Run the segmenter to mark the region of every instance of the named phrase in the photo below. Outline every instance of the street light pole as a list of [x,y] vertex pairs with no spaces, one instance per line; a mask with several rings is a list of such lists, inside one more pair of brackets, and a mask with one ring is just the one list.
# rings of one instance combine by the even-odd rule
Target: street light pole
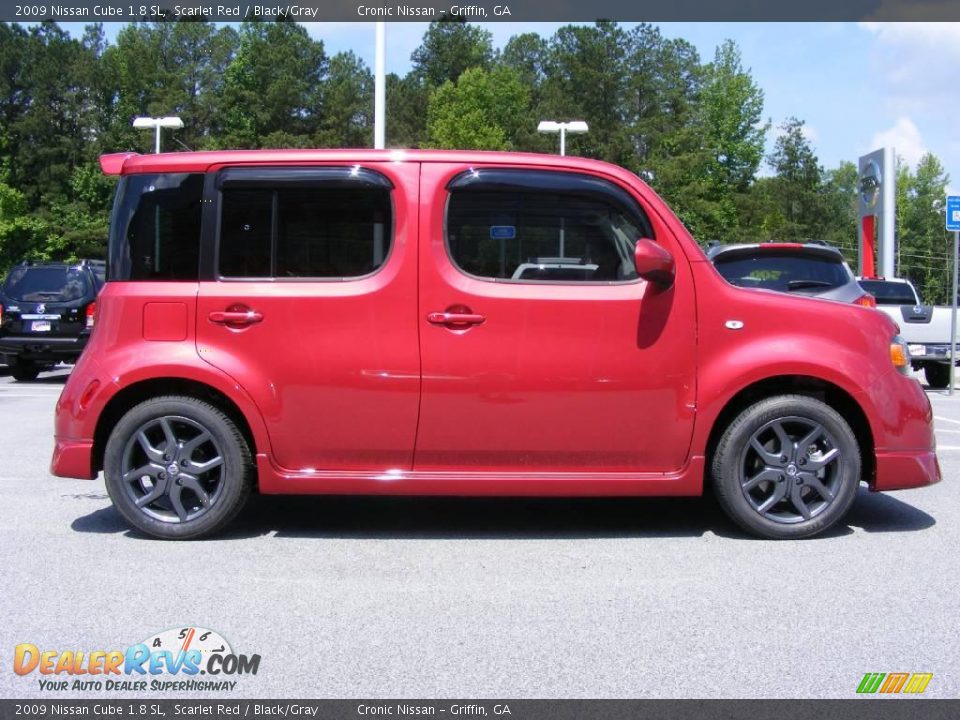
[[138,117],[133,120],[133,127],[139,129],[153,129],[155,132],[155,153],[161,153],[161,128],[174,129],[182,129],[184,124],[181,118],[174,116],[169,116],[160,118],[148,117]]
[[385,149],[385,23],[378,21],[376,25],[375,41],[375,83],[374,106],[374,149]]
[[588,132],[588,126],[586,122],[582,121],[559,122],[545,120],[538,124],[538,132],[553,134],[559,133],[560,137],[560,155],[565,157],[566,151],[566,135],[568,132],[572,134],[582,134]]
[[[566,156],[566,133],[581,134],[586,133],[589,129],[586,121],[577,121],[561,122],[544,120],[539,123],[537,128],[538,132],[552,134],[559,133],[560,139],[560,156]],[[561,216],[560,221],[559,244],[558,243],[559,255],[561,258],[565,257],[565,217]]]
[[[176,129],[182,129],[184,124],[181,118],[175,116],[157,117],[138,117],[133,120],[133,127],[139,129],[153,129],[155,133],[155,153],[159,154],[161,150],[161,128]],[[154,252],[153,263],[155,272],[159,272],[160,268],[160,207],[156,204],[154,212]]]

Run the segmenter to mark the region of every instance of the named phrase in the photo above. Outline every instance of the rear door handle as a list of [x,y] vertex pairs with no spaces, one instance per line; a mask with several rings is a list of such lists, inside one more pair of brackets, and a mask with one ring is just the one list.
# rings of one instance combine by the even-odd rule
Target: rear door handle
[[252,310],[228,310],[226,311],[214,311],[209,313],[208,318],[212,323],[233,326],[246,326],[261,322],[264,316],[259,312]]
[[427,315],[428,322],[439,325],[478,325],[483,323],[486,318],[482,315],[470,313],[446,312],[432,312]]

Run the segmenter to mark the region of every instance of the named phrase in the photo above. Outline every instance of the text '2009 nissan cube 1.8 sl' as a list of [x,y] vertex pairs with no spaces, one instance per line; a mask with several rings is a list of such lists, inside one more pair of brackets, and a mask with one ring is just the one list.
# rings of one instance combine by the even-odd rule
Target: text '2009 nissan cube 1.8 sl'
[[300,150],[104,155],[103,171],[121,175],[113,212],[106,287],[100,295],[94,332],[57,405],[54,474],[93,479],[102,469],[112,502],[131,525],[157,538],[194,538],[216,532],[235,516],[251,493],[545,496],[694,496],[709,484],[732,519],[750,533],[771,538],[801,538],[821,532],[844,517],[862,480],[875,490],[910,489],[939,481],[930,405],[918,382],[907,376],[910,356],[892,320],[870,308],[729,285],[661,199],[634,174],[599,161],[509,153]]

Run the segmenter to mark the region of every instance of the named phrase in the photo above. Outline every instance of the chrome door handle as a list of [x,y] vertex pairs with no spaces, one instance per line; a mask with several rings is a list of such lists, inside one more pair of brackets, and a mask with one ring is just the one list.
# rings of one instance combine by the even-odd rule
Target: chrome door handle
[[226,311],[214,311],[209,313],[208,318],[213,323],[234,326],[246,326],[261,322],[264,316],[259,312],[252,310],[240,311],[242,310],[228,310]]
[[486,320],[485,316],[471,313],[447,312],[432,312],[427,315],[427,321],[432,324],[443,325],[477,325],[481,324]]

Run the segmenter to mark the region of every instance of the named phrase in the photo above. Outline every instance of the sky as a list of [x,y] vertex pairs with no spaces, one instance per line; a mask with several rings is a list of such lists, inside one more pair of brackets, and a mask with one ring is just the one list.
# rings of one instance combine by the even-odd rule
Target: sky
[[[663,35],[689,40],[698,50],[703,61],[711,59],[718,44],[732,38],[741,49],[743,63],[765,94],[764,115],[774,125],[768,136],[768,149],[776,138],[776,126],[792,115],[806,122],[806,132],[823,166],[831,169],[844,160],[855,162],[860,155],[890,144],[912,168],[927,150],[940,158],[951,178],[950,187],[960,190],[960,98],[950,76],[960,64],[960,23],[659,23]],[[305,23],[311,36],[323,40],[328,54],[350,50],[374,67],[374,23]],[[411,68],[410,55],[420,43],[428,23],[387,23],[387,71],[403,74]],[[530,23],[478,23],[491,31],[495,46],[502,48],[511,36],[529,31],[548,37],[565,23]],[[82,25],[66,24],[73,35],[82,32]],[[112,38],[119,26],[108,24],[107,35]]]

